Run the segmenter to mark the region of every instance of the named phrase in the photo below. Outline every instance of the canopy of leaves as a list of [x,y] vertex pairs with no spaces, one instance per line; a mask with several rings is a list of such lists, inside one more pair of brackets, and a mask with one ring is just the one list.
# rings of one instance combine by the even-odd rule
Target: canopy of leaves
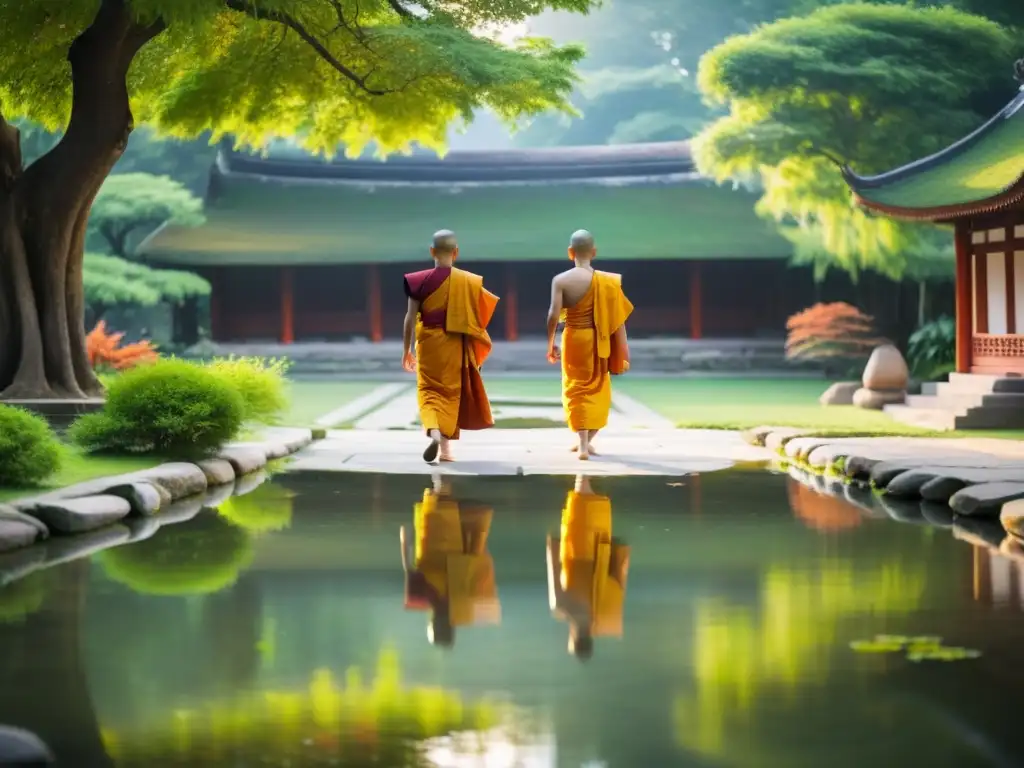
[[90,229],[104,238],[113,254],[127,258],[130,236],[140,231],[148,232],[165,223],[190,227],[199,226],[205,222],[202,212],[203,203],[180,183],[166,176],[156,176],[145,173],[123,173],[109,176],[104,183],[92,206],[89,222]]
[[693,144],[698,169],[720,181],[758,181],[764,188],[758,211],[800,231],[789,231],[805,260],[834,265],[853,273],[868,267],[896,277],[908,272],[915,253],[934,252],[937,241],[934,228],[875,217],[855,208],[839,167],[847,163],[863,174],[881,172],[941,150],[989,118],[1013,95],[1014,34],[996,23],[949,8],[916,8],[894,5],[849,4],[823,8],[804,18],[788,19],[758,28],[754,33],[727,40],[704,57],[697,78],[709,101],[727,107],[730,113],[706,128]]
[[86,253],[84,261],[84,274],[83,278],[86,303],[91,306],[112,306],[126,304],[153,306],[163,302],[178,304],[189,298],[210,295],[210,283],[197,275],[184,271],[156,269],[115,256],[95,253]]
[[[511,48],[474,33],[483,25],[513,24],[548,8],[586,13],[594,0],[445,0],[429,3],[430,13],[401,0],[127,0],[141,21],[163,20],[167,28],[137,55],[128,78],[135,118],[173,136],[192,137],[209,130],[215,138],[230,133],[241,143],[261,146],[274,135],[299,136],[310,150],[333,152],[341,142],[354,154],[373,141],[381,151],[404,150],[414,141],[440,148],[448,123],[459,118],[470,120],[475,109],[486,106],[509,122],[550,109],[569,109],[566,100],[576,80],[574,66],[583,53],[577,46],[557,47],[545,39],[526,38]],[[9,0],[0,2],[0,26],[8,37],[32,43],[7,47],[0,59],[0,100],[7,115],[29,117],[54,130],[64,125],[70,108],[70,80],[66,54],[72,41],[90,22],[99,4],[94,0]]]

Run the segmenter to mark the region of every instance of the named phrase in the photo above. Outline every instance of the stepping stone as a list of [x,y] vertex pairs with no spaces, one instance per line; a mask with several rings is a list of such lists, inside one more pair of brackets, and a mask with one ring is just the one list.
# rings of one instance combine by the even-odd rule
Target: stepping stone
[[130,514],[131,506],[127,500],[112,495],[101,495],[74,499],[62,499],[38,500],[31,513],[40,520],[54,533],[75,534],[94,530],[122,520]]
[[126,525],[118,523],[109,525],[103,528],[72,536],[51,538],[45,545],[46,567],[52,567],[56,565],[89,556],[97,552],[126,543],[131,537],[131,531]]
[[268,461],[279,460],[291,455],[292,451],[287,444],[280,442],[268,442],[263,444],[264,452]]
[[235,471],[231,463],[224,459],[205,459],[196,464],[203,472],[207,479],[208,488],[209,487],[233,484],[236,476]]
[[[1024,471],[1011,469],[981,469],[974,467],[949,467],[928,465],[903,473],[892,480],[886,488],[888,494],[910,498],[917,496],[924,497],[924,486],[931,484],[929,491],[931,500],[942,501],[947,500],[956,492],[969,485],[999,482],[1016,482],[1024,484]],[[946,488],[951,488],[947,496],[941,496]],[[945,479],[947,483],[933,482]]]
[[35,543],[39,534],[38,530],[35,526],[19,521],[0,518],[0,553],[7,552],[29,546]]
[[183,462],[173,462],[160,465],[154,469],[142,471],[136,475],[135,479],[145,480],[162,487],[168,492],[172,502],[206,492],[207,484],[206,474],[199,467],[194,464]]
[[18,522],[32,526],[36,529],[39,539],[47,539],[49,536],[49,531],[45,525],[38,519],[11,506],[0,504],[0,521]]
[[810,452],[817,448],[824,446],[836,440],[828,438],[809,436],[802,437],[794,437],[785,444],[784,451],[787,457],[796,460],[804,460]]
[[885,496],[897,499],[920,499],[920,490],[923,485],[936,478],[935,472],[924,469],[913,469],[902,473],[892,478],[885,488]]
[[1018,482],[993,482],[970,486],[954,494],[950,499],[950,507],[959,515],[995,519],[999,517],[1003,505],[1007,502],[1024,498],[1024,483]]
[[782,428],[770,432],[765,438],[764,447],[773,452],[779,452],[788,440],[804,433],[806,431],[790,428]]
[[1019,539],[1024,539],[1024,500],[1016,500],[1004,504],[1001,510],[999,518],[1004,530]]
[[866,483],[870,481],[872,472],[875,467],[882,462],[881,460],[859,455],[849,455],[846,459],[846,475],[854,479]]
[[872,468],[870,474],[870,482],[875,486],[879,488],[886,488],[893,479],[904,472],[909,471],[916,467],[903,463],[898,463],[887,461],[881,461]]
[[129,502],[132,514],[147,517],[157,513],[163,505],[162,497],[156,486],[150,483],[141,482],[124,483],[106,488],[105,494],[122,498]]
[[967,482],[957,477],[950,477],[940,476],[926,482],[920,489],[920,496],[926,502],[940,504],[948,508],[949,501],[953,495],[968,486]]
[[236,477],[249,474],[265,467],[267,463],[267,456],[265,451],[251,446],[231,446],[222,450],[218,457],[229,462],[236,473]]

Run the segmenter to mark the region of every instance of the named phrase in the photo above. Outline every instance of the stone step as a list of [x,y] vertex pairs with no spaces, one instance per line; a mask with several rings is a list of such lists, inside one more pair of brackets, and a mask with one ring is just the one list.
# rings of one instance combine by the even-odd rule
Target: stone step
[[1016,407],[1007,408],[985,407],[969,409],[965,414],[956,416],[955,423],[957,429],[1019,429],[1024,428],[1024,408]]
[[884,413],[900,423],[923,428],[943,431],[955,429],[957,416],[950,411],[940,408],[927,408],[902,404],[884,406]]
[[1024,377],[1008,377],[995,375],[950,373],[948,385],[940,385],[939,390],[944,391],[995,393],[1024,393]]
[[935,408],[943,408],[958,412],[963,412],[970,408],[1019,408],[1024,409],[1024,393],[967,393],[940,389],[938,394],[909,395],[906,399],[906,404],[914,407]]

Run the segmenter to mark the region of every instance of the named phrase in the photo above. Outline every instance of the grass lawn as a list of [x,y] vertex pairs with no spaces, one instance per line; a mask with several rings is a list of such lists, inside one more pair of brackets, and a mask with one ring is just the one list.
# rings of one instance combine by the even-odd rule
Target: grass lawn
[[384,382],[362,381],[290,381],[291,407],[282,420],[283,425],[298,427],[312,427],[317,419],[370,392],[380,386]]
[[96,457],[88,456],[73,448],[68,448],[62,470],[50,478],[41,487],[9,488],[0,488],[0,502],[42,493],[98,478],[122,474],[147,469],[158,464],[162,460],[149,457]]

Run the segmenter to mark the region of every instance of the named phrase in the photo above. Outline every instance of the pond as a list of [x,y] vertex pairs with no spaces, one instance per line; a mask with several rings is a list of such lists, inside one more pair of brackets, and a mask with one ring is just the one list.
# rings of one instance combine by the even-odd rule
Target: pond
[[[548,767],[725,766],[796,768],[830,766],[1008,766],[1024,764],[1018,724],[1024,638],[1023,567],[985,547],[958,540],[946,530],[876,518],[766,471],[730,471],[682,478],[454,477],[449,479],[365,474],[285,473],[247,494],[140,541],[38,572],[0,588],[0,722],[33,729],[67,766],[507,766]],[[920,638],[911,648],[878,635]],[[962,650],[935,659],[937,644]]]

